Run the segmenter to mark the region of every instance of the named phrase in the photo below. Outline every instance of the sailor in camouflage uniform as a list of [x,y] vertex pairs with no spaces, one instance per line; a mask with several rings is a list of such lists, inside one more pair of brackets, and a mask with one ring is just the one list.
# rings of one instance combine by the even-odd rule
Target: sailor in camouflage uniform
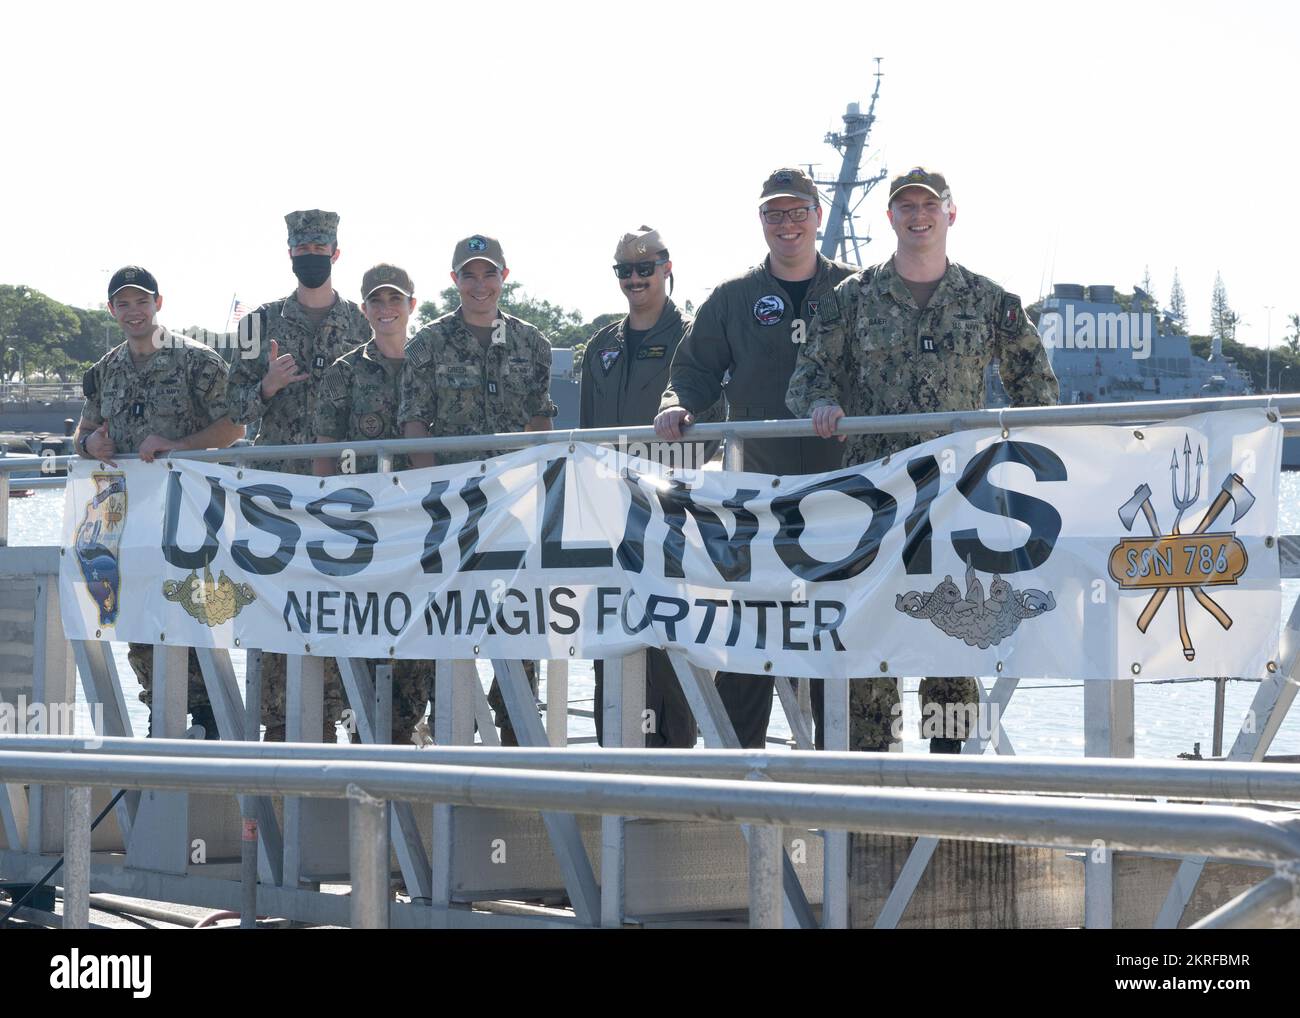
[[[1055,404],[1060,391],[1037,332],[1025,315],[1020,299],[988,279],[946,260],[946,235],[957,214],[945,177],[918,167],[891,181],[888,217],[899,241],[894,258],[843,281],[821,305],[790,382],[787,403],[796,416],[810,416],[819,435],[830,438],[840,417],[968,410],[983,408],[985,369],[995,361],[1012,405],[1037,406]],[[851,749],[884,750],[895,740],[890,728],[898,706],[897,685],[891,678],[852,682]],[[973,677],[941,677],[922,680],[923,721],[935,709],[957,725],[931,738],[931,752],[959,752],[964,737],[963,711],[943,712],[944,704],[978,704],[978,692]],[[846,463],[869,463],[935,434],[850,436]]]
[[[451,277],[460,292],[461,306],[422,328],[409,342],[402,376],[399,415],[406,438],[453,436],[550,430],[557,410],[549,395],[551,345],[538,329],[499,310],[498,301],[509,272],[499,241],[481,234],[458,241],[453,252]],[[489,700],[496,714],[503,746],[518,744],[494,678]],[[499,453],[490,449],[437,454],[437,462],[444,465],[482,459]],[[411,455],[415,467],[434,465],[434,455]],[[534,693],[537,687],[534,663],[524,662]]]
[[[226,411],[227,375],[225,361],[211,348],[156,326],[156,315],[163,303],[155,277],[140,266],[127,266],[112,275],[109,286],[109,309],[128,339],[101,358],[83,377],[85,400],[75,442],[81,456],[111,464],[115,454],[137,452],[147,463],[173,450],[225,447],[243,435],[243,428],[232,423]],[[188,702],[193,721],[203,729],[205,738],[218,738],[217,727],[195,651],[189,651]],[[127,658],[142,688],[139,699],[151,704],[153,645],[132,643]]]
[[[336,360],[326,372],[316,407],[314,428],[317,442],[362,441],[402,437],[398,419],[400,373],[404,364],[407,322],[416,305],[411,277],[400,267],[380,263],[366,272],[362,282],[363,310],[374,332],[370,341]],[[434,663],[427,660],[393,659],[385,663],[392,665],[392,743],[409,744],[414,728],[424,714],[425,703],[432,698]],[[372,455],[343,463],[343,472],[373,472],[377,467],[376,457]],[[312,462],[315,475],[329,476],[339,472],[339,461],[329,457],[318,457]],[[394,457],[393,469],[407,469],[405,456]]]
[[[676,351],[655,424],[658,435],[669,442],[681,441],[681,428],[691,423],[725,391],[729,420],[791,420],[785,404],[786,388],[815,311],[836,284],[854,273],[854,268],[819,255],[815,240],[823,215],[815,182],[801,168],[787,167],[774,171],[761,186],[758,212],[769,254],[762,264],[714,287]],[[743,748],[765,749],[774,689],[774,677],[718,671],[715,684]],[[843,449],[813,438],[747,439],[744,444],[744,470],[781,475],[818,473],[840,468]],[[822,746],[822,684],[814,679],[811,689],[818,747]]]
[[[241,355],[232,364],[228,397],[233,420],[245,424],[259,423],[255,445],[301,445],[314,443],[314,412],[326,369],[342,355],[368,341],[372,330],[359,306],[335,293],[331,281],[332,266],[341,254],[337,244],[338,213],[307,209],[286,214],[290,260],[299,284],[292,296],[262,305],[239,322]],[[264,654],[262,707],[267,741],[283,741],[287,662],[283,655]],[[344,715],[345,699],[335,660],[325,659],[325,709],[323,733],[325,742],[335,742],[334,724]],[[257,468],[300,474],[311,473],[310,459],[257,462]]]

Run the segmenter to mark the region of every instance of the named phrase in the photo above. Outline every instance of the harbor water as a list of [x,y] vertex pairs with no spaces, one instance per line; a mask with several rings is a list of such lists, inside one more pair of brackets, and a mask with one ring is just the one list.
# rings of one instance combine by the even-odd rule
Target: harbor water
[[[1214,682],[1205,681],[1137,682],[1135,697],[1135,736],[1137,757],[1168,759],[1191,751],[1198,742],[1202,754],[1209,757],[1213,743]],[[1025,679],[1021,683],[1001,721],[1017,754],[1077,757],[1084,755],[1082,682]],[[47,489],[10,501],[10,543],[19,547],[61,543],[63,491]],[[1246,714],[1258,685],[1255,681],[1231,680],[1226,686],[1224,747],[1226,751]],[[148,710],[138,699],[139,688],[126,659],[126,644],[114,644],[115,657],[134,731],[143,735],[148,724]],[[1279,534],[1300,534],[1300,473],[1283,473],[1280,486]],[[920,679],[904,678],[904,750],[921,753],[928,745],[919,738],[920,706],[915,692]],[[570,666],[569,689],[570,708],[590,712],[593,708],[593,673],[590,661],[573,661]],[[1300,755],[1300,712],[1291,712],[1269,750],[1271,754]],[[1281,618],[1284,624],[1300,592],[1300,580],[1282,581]],[[571,739],[594,741],[594,724],[589,717],[573,717],[569,726]],[[768,737],[785,740],[790,733],[779,704],[774,704]],[[86,731],[89,720],[79,687],[78,729]],[[243,680],[244,652],[235,650],[231,655],[237,678]],[[490,666],[480,662],[480,675],[486,684],[491,679]],[[543,671],[541,699],[547,698]]]

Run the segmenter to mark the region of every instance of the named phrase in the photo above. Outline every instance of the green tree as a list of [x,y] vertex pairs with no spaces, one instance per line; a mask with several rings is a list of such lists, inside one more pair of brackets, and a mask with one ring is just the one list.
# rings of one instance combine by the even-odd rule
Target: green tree
[[1216,276],[1212,294],[1210,321],[1211,321],[1211,336],[1226,341],[1235,340],[1236,328],[1241,318],[1230,306],[1221,274],[1216,272]]
[[1151,297],[1153,303],[1158,306],[1158,301],[1155,296],[1153,283],[1149,268],[1149,266],[1144,266],[1144,274],[1140,285],[1141,289]]
[[102,307],[87,309],[73,307],[69,309],[76,315],[80,323],[78,334],[67,347],[67,352],[72,359],[94,362],[110,349],[124,341],[118,325],[106,308]]
[[1177,268],[1175,268],[1170,292],[1168,317],[1172,331],[1177,334],[1186,334],[1187,320],[1187,309],[1185,296]]
[[0,360],[5,378],[18,368],[20,354],[23,363],[35,363],[47,348],[68,346],[73,337],[80,335],[81,322],[71,309],[36,290],[21,284],[16,286],[0,284],[0,340],[3,344]]
[[[553,347],[568,348],[586,341],[595,330],[622,316],[618,314],[599,315],[592,323],[585,323],[580,312],[528,294],[517,281],[507,281],[503,286],[499,303],[501,309],[541,330]],[[459,291],[453,286],[440,291],[437,299],[423,302],[417,310],[417,319],[421,327],[454,310],[460,305]]]
[[[1292,313],[1288,319],[1291,331],[1285,335],[1283,341],[1284,347],[1294,355],[1300,358],[1300,314]],[[1296,382],[1300,383],[1299,377]]]

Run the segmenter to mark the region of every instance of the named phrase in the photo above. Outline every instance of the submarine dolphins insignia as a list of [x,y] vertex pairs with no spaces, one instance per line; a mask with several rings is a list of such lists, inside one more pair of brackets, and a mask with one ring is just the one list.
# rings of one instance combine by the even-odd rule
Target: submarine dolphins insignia
[[90,596],[97,606],[99,626],[115,625],[119,613],[121,576],[119,555],[121,538],[127,511],[127,496],[125,475],[121,473],[99,472],[91,475],[97,491],[86,505],[84,514],[76,529],[73,550]]
[[949,636],[960,638],[968,645],[987,649],[1015,631],[1023,619],[1036,617],[1054,609],[1056,605],[1053,593],[1031,588],[1018,591],[998,575],[994,573],[986,597],[983,586],[968,558],[967,564],[965,598],[949,574],[932,592],[911,591],[904,595],[896,595],[896,609],[912,618],[929,620]]
[[166,580],[162,586],[163,597],[179,604],[192,617],[201,623],[214,627],[230,621],[246,606],[256,599],[252,586],[246,583],[234,583],[223,570],[215,582],[209,569],[205,567],[203,579],[199,579],[196,570],[181,580]]
[[1110,551],[1108,569],[1121,590],[1146,590],[1153,591],[1136,624],[1139,631],[1145,634],[1171,589],[1175,590],[1179,633],[1185,659],[1192,662],[1196,655],[1187,618],[1186,599],[1187,591],[1227,631],[1233,623],[1231,616],[1202,588],[1217,585],[1236,585],[1249,560],[1244,546],[1232,531],[1211,533],[1210,529],[1231,503],[1233,507],[1232,524],[1236,524],[1251,508],[1256,500],[1239,475],[1230,473],[1194,531],[1184,535],[1179,528],[1184,513],[1199,501],[1204,456],[1198,445],[1194,472],[1189,441],[1185,436],[1183,454],[1183,484],[1180,496],[1178,455],[1175,448],[1170,466],[1173,504],[1177,512],[1170,533],[1162,533],[1151,499],[1151,488],[1143,483],[1117,512],[1126,530],[1131,531],[1140,510],[1146,521],[1152,536],[1125,538]]

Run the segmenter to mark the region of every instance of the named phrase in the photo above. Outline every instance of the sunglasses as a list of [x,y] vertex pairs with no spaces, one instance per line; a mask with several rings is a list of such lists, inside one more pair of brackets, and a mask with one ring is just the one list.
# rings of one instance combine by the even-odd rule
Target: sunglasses
[[612,267],[618,279],[627,279],[631,277],[634,270],[640,278],[649,278],[654,274],[656,267],[667,263],[668,259],[664,258],[659,258],[652,261],[645,261],[634,263],[617,263]]

